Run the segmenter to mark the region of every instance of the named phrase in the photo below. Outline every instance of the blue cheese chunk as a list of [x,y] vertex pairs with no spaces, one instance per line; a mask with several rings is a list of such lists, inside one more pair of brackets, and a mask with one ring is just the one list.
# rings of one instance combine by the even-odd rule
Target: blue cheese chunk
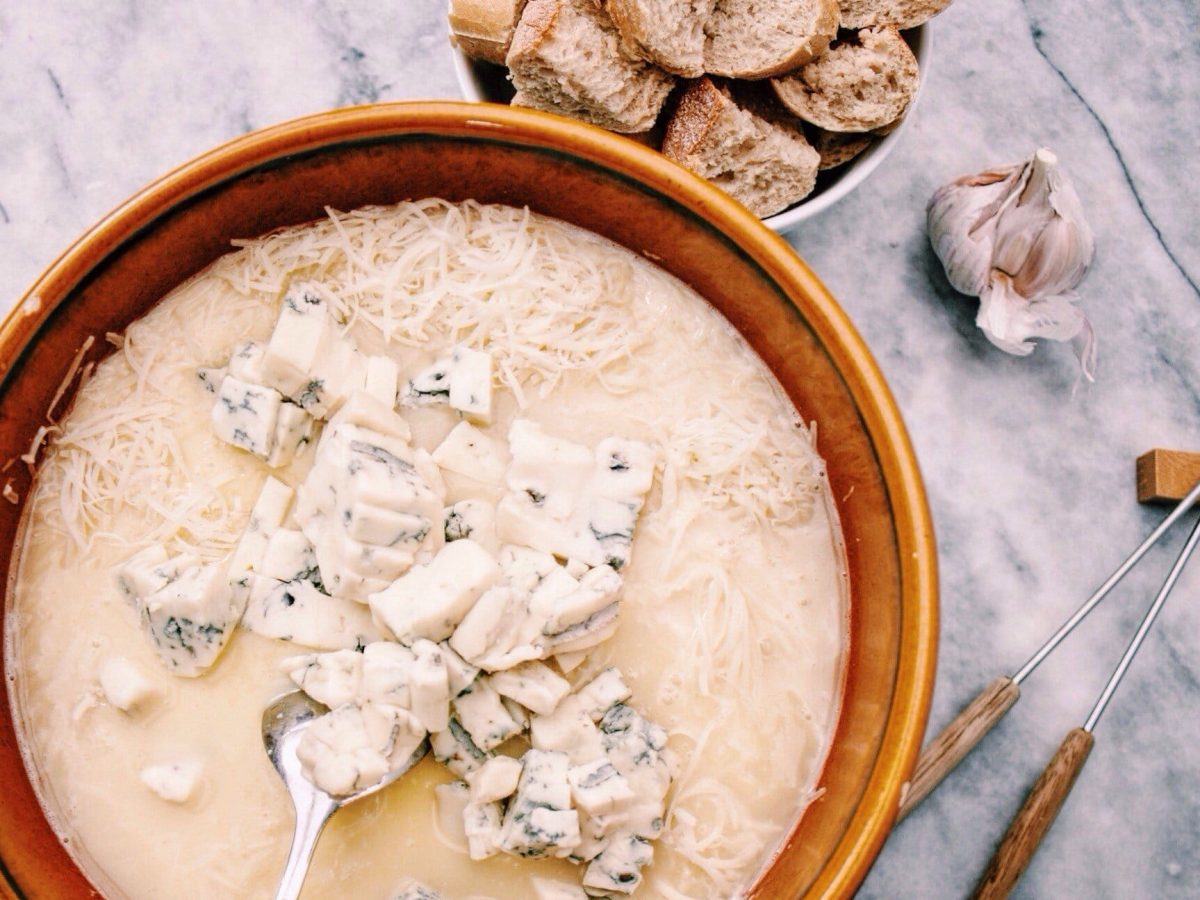
[[236,346],[231,353],[227,366],[229,374],[242,381],[257,384],[265,384],[263,369],[263,362],[265,347],[260,343],[253,341],[247,341]]
[[251,576],[249,600],[241,623],[243,627],[264,637],[288,641],[319,650],[354,649],[382,639],[382,635],[367,609],[353,601],[324,594],[308,581],[281,582],[261,576]]
[[585,710],[582,703],[575,696],[569,696],[561,702],[550,716],[533,716],[530,725],[530,739],[533,747],[541,750],[562,752],[572,765],[582,765],[605,756],[605,748],[600,731]]
[[198,382],[205,393],[215,395],[219,389],[221,383],[224,378],[230,372],[226,366],[220,367],[199,367],[196,371]]
[[495,531],[495,519],[494,506],[489,502],[478,499],[465,499],[443,509],[443,528],[446,542],[470,538],[495,555],[501,548]]
[[499,849],[512,855],[527,858],[557,857],[566,858],[580,844],[579,815],[570,806],[570,795],[566,780],[568,762],[565,754],[544,752],[534,749],[522,756],[523,769],[516,793],[508,805],[496,844]]
[[499,695],[486,678],[480,677],[468,689],[453,700],[456,717],[477,747],[485,751],[491,750],[520,733],[521,728],[504,706]]
[[613,837],[606,848],[589,865],[584,874],[583,887],[597,890],[631,894],[638,888],[642,880],[641,869],[651,863],[653,858],[653,848],[649,841],[632,834],[624,833]]
[[590,570],[577,582],[573,582],[572,590],[555,595],[551,613],[545,625],[545,633],[549,635],[557,634],[583,622],[618,601],[622,585],[622,579],[610,566],[604,565]]
[[590,649],[612,637],[617,630],[620,602],[613,603],[590,616],[586,619],[546,639],[547,652],[553,654],[567,653]]
[[607,711],[600,723],[604,748],[609,760],[628,782],[635,795],[635,800],[626,811],[628,830],[638,837],[652,840],[662,833],[666,795],[672,780],[671,764],[666,753],[667,734],[665,730],[624,704],[617,704]]
[[180,760],[143,767],[139,773],[140,781],[161,798],[171,803],[182,804],[187,802],[194,794],[198,786],[203,769],[203,764],[196,760]]
[[479,429],[464,421],[455,426],[432,454],[433,461],[442,468],[481,482],[502,486],[504,479],[505,469],[494,441]]
[[314,700],[332,709],[359,700],[362,687],[364,655],[352,650],[341,650],[328,653],[310,654],[287,658],[280,663],[280,668],[290,677],[292,681]]
[[279,528],[269,536],[260,563],[254,568],[257,573],[281,582],[308,581],[318,588],[322,587],[320,573],[314,548],[306,536],[300,530]]
[[496,586],[485,592],[463,617],[450,638],[450,644],[464,659],[490,672],[510,667],[527,660],[537,659],[542,655],[540,621],[531,617],[528,597],[507,586]]
[[479,545],[469,539],[447,543],[428,565],[414,567],[385,590],[370,595],[368,599],[371,610],[380,622],[402,643],[410,644],[418,638],[439,641],[449,638],[479,597],[500,578],[501,572],[496,560]]
[[584,446],[550,436],[530,421],[516,420],[509,431],[512,459],[506,474],[507,491],[497,508],[497,533],[501,540],[532,547],[590,566],[608,565],[617,570],[628,564],[635,524],[654,477],[655,453],[647,444],[615,438],[606,439],[592,452]]
[[221,382],[211,416],[214,432],[219,439],[249,452],[265,460],[270,456],[274,444],[282,397],[278,392],[270,388],[242,381],[228,374]]
[[435,811],[434,822],[435,832],[442,842],[458,852],[467,853],[469,849],[465,827],[465,813],[470,801],[469,789],[463,781],[453,781],[448,783],[436,785],[434,789]]
[[474,420],[485,424],[490,422],[492,407],[492,362],[490,353],[470,349],[464,346],[455,346],[451,351],[411,378],[404,392],[404,402],[411,406],[425,406],[442,403],[447,404]]
[[452,698],[460,695],[470,687],[480,673],[480,669],[464,660],[450,645],[448,641],[443,641],[439,645],[442,649],[446,666],[449,686]]
[[367,356],[365,368],[364,391],[390,409],[394,408],[398,392],[400,372],[398,364],[388,356]]
[[188,677],[198,677],[214,663],[225,647],[242,615],[243,609],[228,580],[226,566],[217,564],[195,565],[185,570],[171,582],[141,600],[140,609],[142,623],[158,655],[173,674]]
[[488,760],[478,769],[465,775],[465,780],[470,788],[472,802],[479,804],[486,804],[505,799],[516,791],[523,766],[519,760],[505,756],[497,756]]
[[155,683],[148,677],[140,667],[124,657],[114,657],[105,661],[98,672],[98,679],[105,698],[110,705],[126,713],[132,713],[144,708],[158,693]]
[[306,728],[297,749],[297,754],[307,778],[322,790],[334,796],[341,796],[368,788],[378,783],[391,771],[405,764],[425,738],[425,731],[409,712],[389,705],[369,703],[342,705],[314,720]]
[[376,641],[366,645],[363,651],[363,666],[361,692],[363,699],[389,704],[408,709],[412,707],[411,689],[412,669],[416,662],[416,656],[411,649],[390,641]]
[[530,661],[518,665],[508,670],[493,673],[490,677],[491,685],[502,695],[512,698],[531,711],[540,715],[550,715],[559,703],[571,690],[570,683],[539,661]]
[[315,425],[313,417],[298,405],[285,400],[280,406],[271,448],[267,457],[268,466],[278,468],[291,464],[304,446],[311,441]]
[[290,285],[283,297],[281,308],[272,333],[259,364],[264,383],[269,384],[288,396],[295,398],[307,391],[314,396],[321,386],[313,384],[314,376],[336,337],[335,325],[326,303],[312,283],[297,282]]
[[627,781],[606,757],[570,769],[567,776],[575,806],[590,816],[598,816],[608,814],[622,808],[635,798],[635,794]]
[[477,861],[489,858],[498,852],[497,843],[500,834],[502,815],[499,804],[494,802],[481,803],[473,800],[463,810],[464,833],[470,858]]
[[489,754],[478,747],[458,720],[451,716],[447,729],[430,735],[431,749],[436,760],[458,776],[463,777],[481,767],[489,758]]
[[630,699],[632,691],[624,680],[620,671],[615,667],[610,666],[599,673],[589,682],[575,692],[585,712],[596,722],[600,722],[611,707]]
[[199,558],[191,555],[181,555],[171,558],[162,545],[153,545],[133,555],[115,569],[115,580],[119,591],[131,603],[137,604],[145,597],[161,589],[177,578],[184,570],[200,564]]
[[428,732],[439,732],[448,729],[450,696],[446,662],[440,646],[428,640],[418,639],[412,645],[414,660],[410,670],[410,709]]
[[294,491],[284,483],[272,477],[266,477],[251,513],[245,530],[234,552],[230,565],[230,580],[240,583],[247,574],[259,570],[267,552],[271,536],[283,525],[293,500]]
[[390,900],[443,900],[442,895],[437,891],[411,879],[405,879],[397,888]]

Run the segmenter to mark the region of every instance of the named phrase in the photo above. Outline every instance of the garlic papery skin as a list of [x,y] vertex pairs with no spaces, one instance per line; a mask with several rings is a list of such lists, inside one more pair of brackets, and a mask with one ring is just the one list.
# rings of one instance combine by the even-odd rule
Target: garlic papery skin
[[956,179],[936,191],[926,213],[931,243],[955,289],[982,299],[976,323],[994,345],[1014,355],[1027,355],[1035,348],[1032,339],[1074,340],[1085,378],[1094,379],[1095,339],[1090,323],[1078,305],[1073,290],[1085,275],[1094,255],[1094,239],[1077,195],[1053,153],[1044,147],[1023,163]]

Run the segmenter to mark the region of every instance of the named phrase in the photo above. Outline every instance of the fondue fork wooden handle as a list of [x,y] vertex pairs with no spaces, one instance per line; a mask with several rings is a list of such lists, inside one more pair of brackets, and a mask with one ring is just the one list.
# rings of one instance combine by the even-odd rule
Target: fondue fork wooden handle
[[1196,481],[1176,506],[1127,558],[1059,628],[1014,675],[998,677],[935,739],[919,758],[912,778],[902,789],[897,821],[908,814],[936,787],[987,734],[1020,697],[1020,685],[1040,664],[1111,591],[1176,522],[1200,501],[1200,481]]
[[966,756],[990,731],[1020,697],[1020,686],[1010,676],[1000,676],[979,694],[921,754],[910,781],[903,787],[897,821],[903,818],[923,800]]
[[1049,830],[1075,782],[1093,747],[1094,738],[1091,732],[1079,727],[1070,731],[1030,792],[991,860],[973,895],[976,900],[1003,900],[1008,897]]

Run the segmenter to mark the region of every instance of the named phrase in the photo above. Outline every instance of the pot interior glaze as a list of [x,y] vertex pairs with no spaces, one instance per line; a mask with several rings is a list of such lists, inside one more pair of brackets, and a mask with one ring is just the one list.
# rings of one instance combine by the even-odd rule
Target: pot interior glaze
[[[429,196],[526,206],[607,237],[645,256],[696,289],[741,332],[776,376],[805,420],[818,422],[819,450],[827,462],[831,493],[844,533],[850,590],[849,639],[841,714],[815,800],[751,892],[750,897],[849,896],[861,881],[893,823],[900,793],[919,752],[933,686],[937,625],[936,554],[923,485],[898,410],[870,353],[836,302],[789,246],[722,193],[640,145],[582,124],[530,111],[478,104],[428,102],[379,105],[324,113],[247,135],[192,161],[149,186],[88,232],[46,271],[0,327],[0,464],[9,502],[0,504],[0,557],[10,609],[22,516],[32,476],[22,461],[77,355],[94,362],[109,353],[105,332],[120,332],[174,287],[232,248],[229,241],[320,218],[327,206],[342,210]],[[68,898],[94,895],[94,890],[46,821],[22,758],[12,723],[9,636],[0,708],[0,868],[12,896]]]

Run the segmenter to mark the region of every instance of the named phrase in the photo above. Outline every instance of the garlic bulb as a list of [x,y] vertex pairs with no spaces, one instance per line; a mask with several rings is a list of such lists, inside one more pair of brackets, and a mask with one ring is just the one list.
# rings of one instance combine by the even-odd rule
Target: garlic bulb
[[1094,239],[1071,183],[1059,168],[1056,155],[1044,148],[1020,164],[963,177],[941,187],[931,198],[927,212],[930,239],[952,285],[961,292],[981,298],[976,322],[991,342],[1008,353],[1024,356],[1033,351],[1032,338],[1074,342],[1085,377],[1092,381],[1095,364],[1095,337],[1090,323],[1078,305],[1073,289],[1082,280],[1094,255]]

